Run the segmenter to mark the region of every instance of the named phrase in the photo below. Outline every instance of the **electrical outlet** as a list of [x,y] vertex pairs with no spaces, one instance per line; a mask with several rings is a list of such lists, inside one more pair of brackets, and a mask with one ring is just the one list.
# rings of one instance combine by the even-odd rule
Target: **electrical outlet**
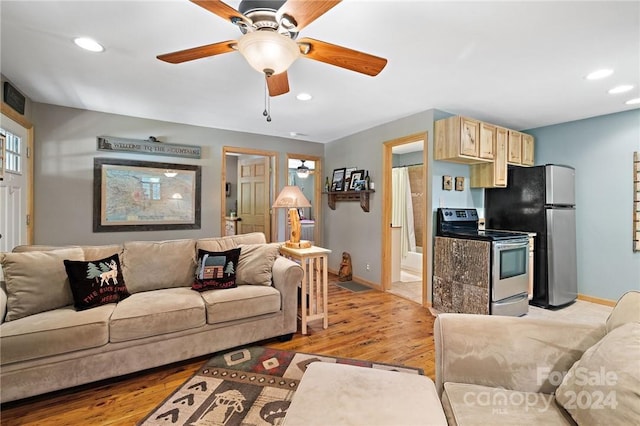
[[370,268],[370,264],[366,264],[366,270],[369,271],[370,271],[371,267]]

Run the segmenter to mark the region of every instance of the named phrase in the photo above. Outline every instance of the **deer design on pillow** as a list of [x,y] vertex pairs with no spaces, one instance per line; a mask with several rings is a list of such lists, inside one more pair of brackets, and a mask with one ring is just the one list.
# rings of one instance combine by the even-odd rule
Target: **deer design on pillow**
[[100,288],[104,285],[108,285],[109,278],[111,279],[114,285],[118,284],[117,278],[118,270],[117,264],[115,260],[111,260],[108,264],[109,270],[100,274]]

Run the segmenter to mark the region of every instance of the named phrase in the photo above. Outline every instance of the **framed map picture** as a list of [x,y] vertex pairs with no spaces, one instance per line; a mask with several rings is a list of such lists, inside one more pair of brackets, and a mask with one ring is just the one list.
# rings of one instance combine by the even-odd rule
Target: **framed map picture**
[[148,231],[156,230],[201,229],[201,171],[200,166],[104,158],[94,158],[94,201],[93,232]]

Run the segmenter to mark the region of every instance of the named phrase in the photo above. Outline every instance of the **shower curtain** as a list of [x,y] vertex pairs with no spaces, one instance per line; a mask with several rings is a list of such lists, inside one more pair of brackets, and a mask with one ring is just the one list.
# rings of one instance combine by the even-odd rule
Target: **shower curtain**
[[402,258],[406,258],[408,251],[416,251],[416,244],[413,215],[413,206],[411,196],[411,191],[408,171],[407,167],[392,168],[392,226],[397,226],[401,227],[401,252]]

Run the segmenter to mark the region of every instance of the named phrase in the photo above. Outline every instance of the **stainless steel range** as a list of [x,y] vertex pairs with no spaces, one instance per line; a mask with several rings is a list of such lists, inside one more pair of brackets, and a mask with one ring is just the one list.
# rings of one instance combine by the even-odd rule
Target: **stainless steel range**
[[[527,291],[529,279],[529,239],[526,233],[509,231],[483,230],[478,230],[478,215],[476,209],[462,208],[439,208],[437,212],[437,224],[436,235],[442,237],[485,241],[490,242],[491,246],[489,263],[490,279],[490,314],[497,315],[520,316],[528,312],[528,298]],[[464,263],[464,258],[459,260]]]

